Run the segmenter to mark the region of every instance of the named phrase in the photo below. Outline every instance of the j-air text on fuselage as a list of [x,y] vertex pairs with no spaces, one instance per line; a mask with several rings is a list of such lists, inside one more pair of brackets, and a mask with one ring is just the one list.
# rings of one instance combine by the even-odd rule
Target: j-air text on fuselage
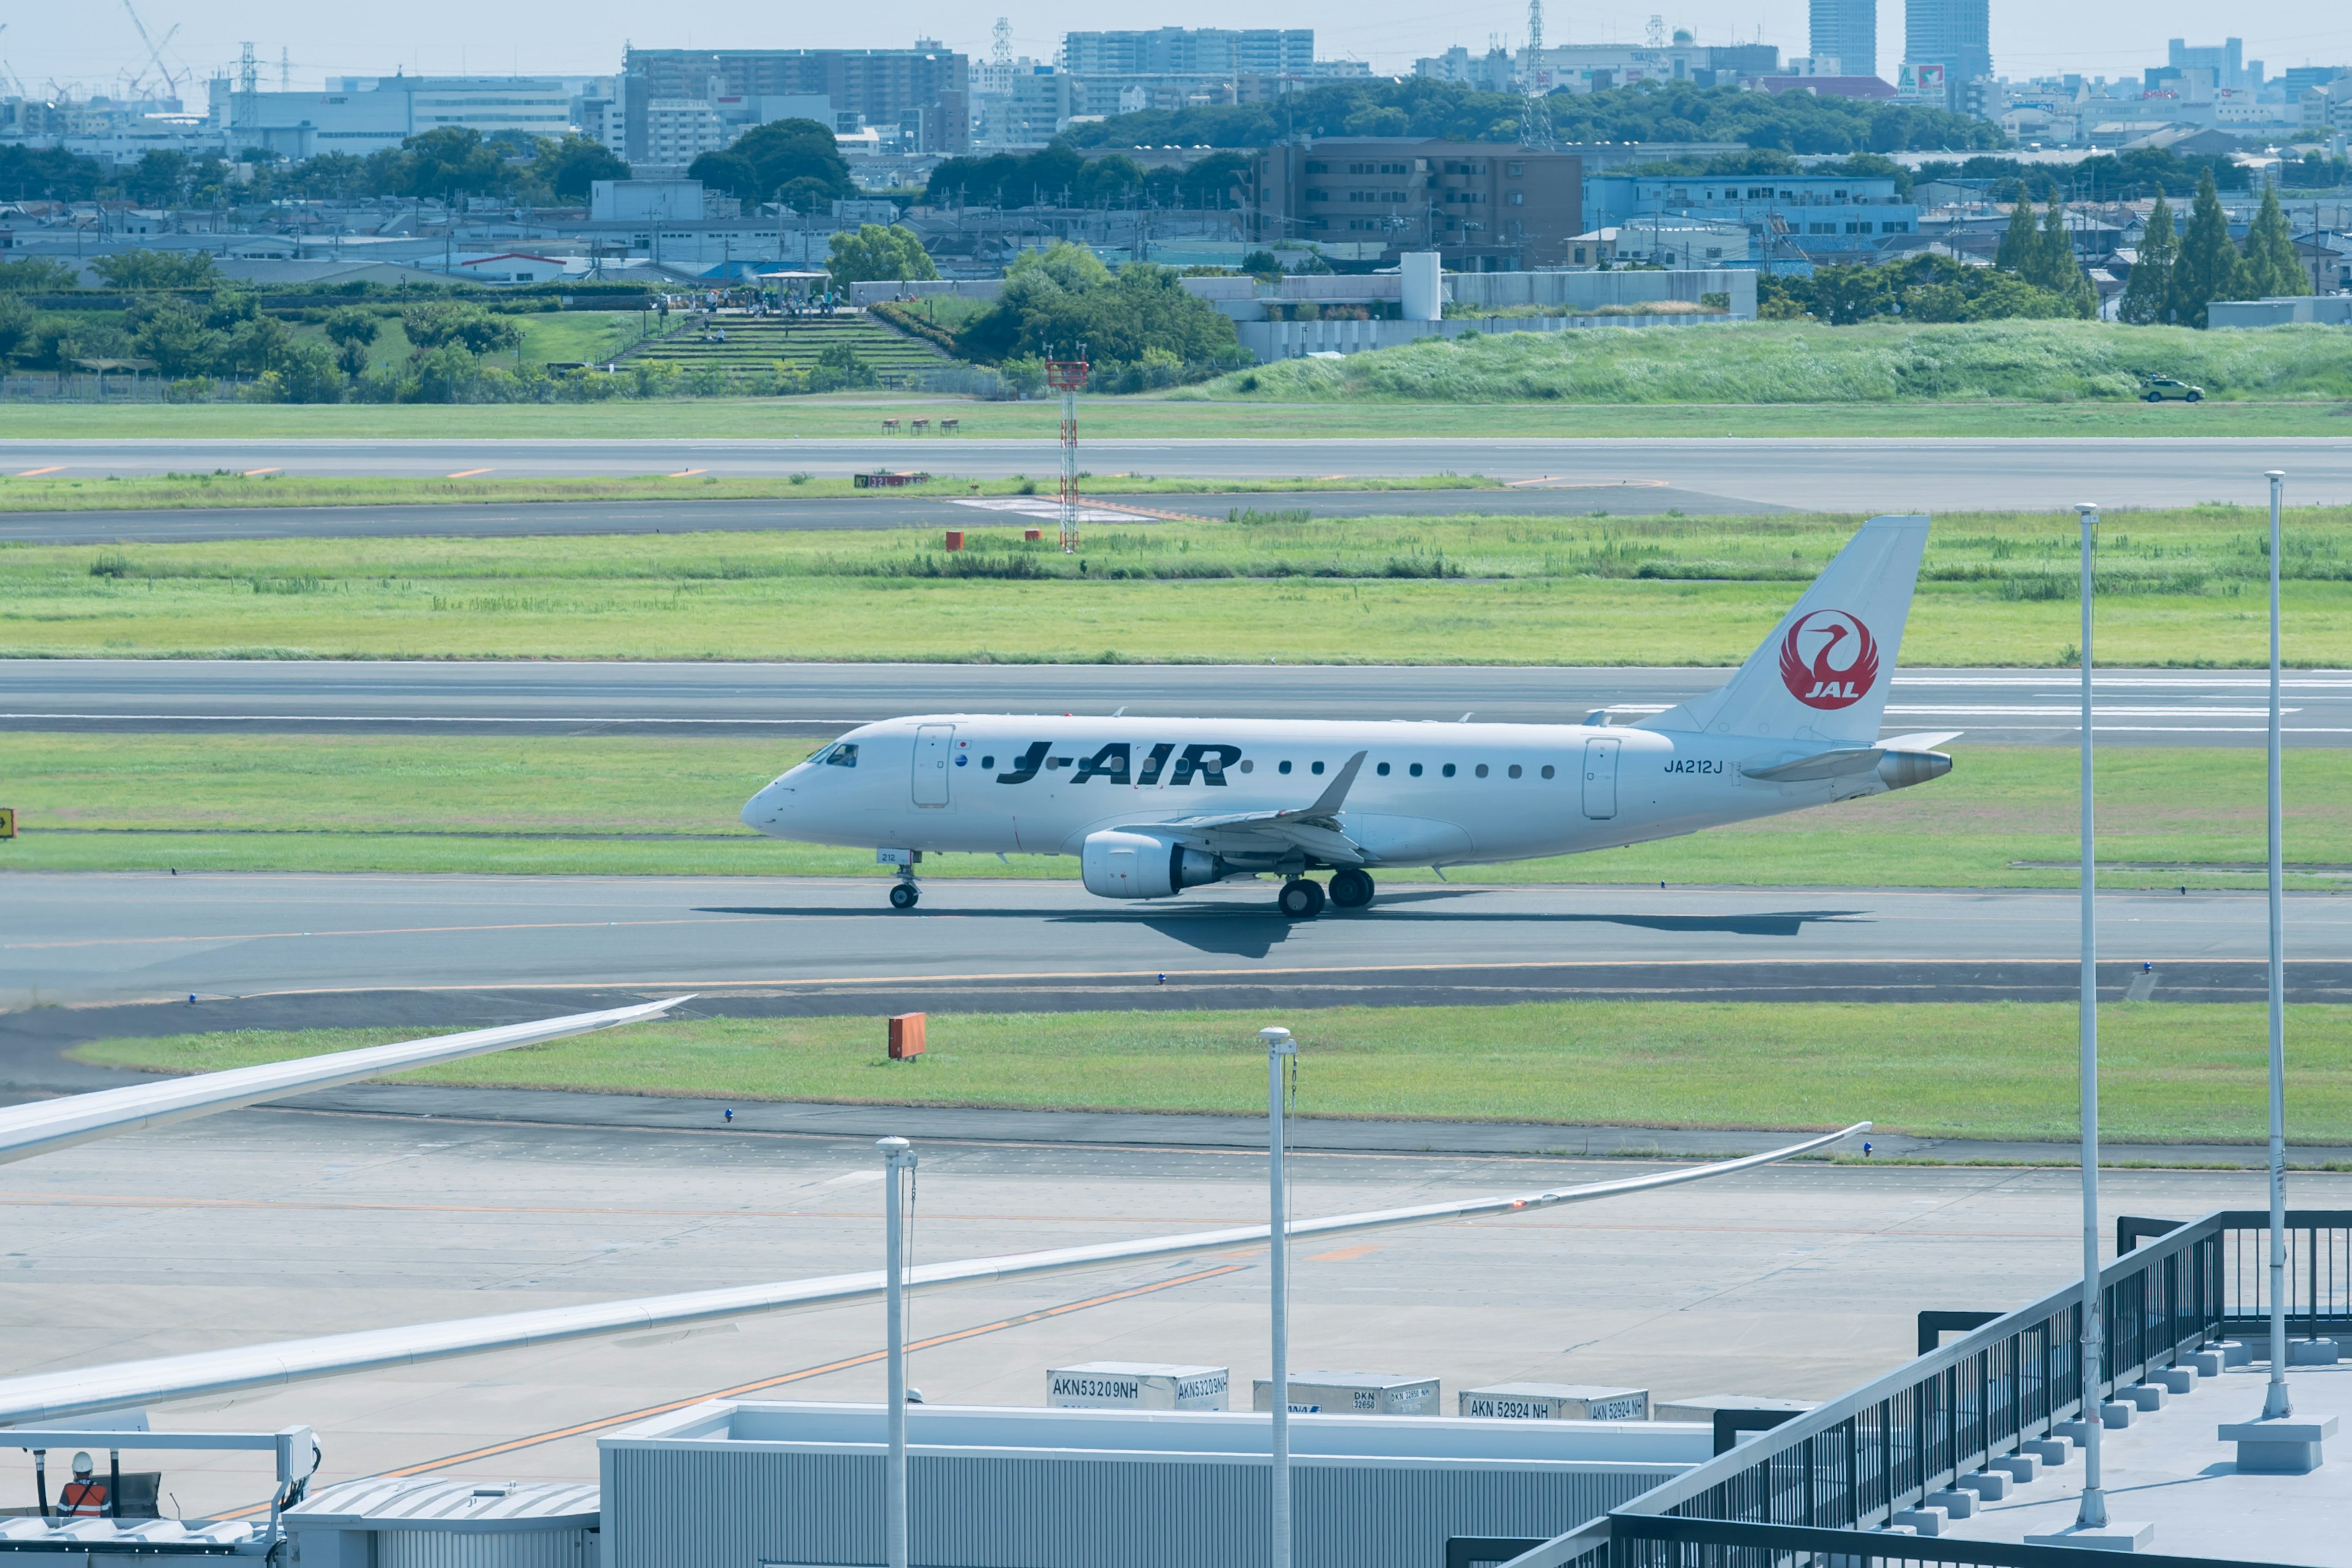
[[1327,900],[1353,910],[1371,902],[1377,868],[1499,862],[1618,847],[1917,784],[1948,772],[1948,732],[1879,739],[1880,725],[1927,533],[1928,518],[1902,516],[1867,521],[1730,680],[1714,693],[1622,727],[1606,723],[1606,710],[1576,725],[946,714],[901,718],[858,727],[778,778],[745,805],[743,821],[771,837],[869,847],[900,870],[889,898],[902,910],[919,900],[914,870],[925,852],[1075,854],[1087,890],[1110,899],[1159,899],[1232,878],[1279,874],[1278,910],[1295,919],[1320,914]]

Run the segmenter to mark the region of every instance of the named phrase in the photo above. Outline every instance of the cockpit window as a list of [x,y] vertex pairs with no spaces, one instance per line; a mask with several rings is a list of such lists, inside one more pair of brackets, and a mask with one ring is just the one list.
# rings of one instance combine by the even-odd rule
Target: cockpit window
[[826,765],[855,768],[857,764],[858,747],[856,743],[839,742],[829,748],[824,755],[823,760]]

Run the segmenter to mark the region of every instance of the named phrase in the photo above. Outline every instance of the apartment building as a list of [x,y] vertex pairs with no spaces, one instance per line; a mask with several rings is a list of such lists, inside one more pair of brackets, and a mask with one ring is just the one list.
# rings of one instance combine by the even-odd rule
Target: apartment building
[[1572,155],[1498,145],[1412,138],[1352,138],[1274,147],[1258,155],[1247,205],[1247,228],[1255,244],[1311,242],[1337,259],[1376,265],[1391,264],[1403,250],[1437,250],[1446,268],[1460,271],[1516,271],[1566,264],[1569,245],[1583,230],[1581,159]]
[[967,151],[971,141],[969,58],[925,39],[908,49],[716,50],[630,49],[625,56],[622,83],[623,156],[632,163],[652,163],[652,104],[701,101],[719,103],[722,119],[727,102],[753,107],[764,99],[825,100],[835,128],[867,126],[897,128],[919,152],[950,155]]

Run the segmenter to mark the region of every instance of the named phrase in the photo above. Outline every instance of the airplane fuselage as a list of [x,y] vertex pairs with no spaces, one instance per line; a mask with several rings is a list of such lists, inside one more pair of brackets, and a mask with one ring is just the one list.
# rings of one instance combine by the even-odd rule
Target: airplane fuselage
[[1762,783],[1742,773],[1813,750],[1776,741],[1601,726],[1016,716],[947,714],[898,719],[860,727],[763,788],[743,809],[744,822],[772,836],[822,843],[928,851],[1077,855],[1090,834],[1201,816],[1297,810],[1311,804],[1354,753],[1366,754],[1344,804],[1347,834],[1372,865],[1442,866],[1508,860],[1608,848],[1886,790],[1877,772],[1796,783]]

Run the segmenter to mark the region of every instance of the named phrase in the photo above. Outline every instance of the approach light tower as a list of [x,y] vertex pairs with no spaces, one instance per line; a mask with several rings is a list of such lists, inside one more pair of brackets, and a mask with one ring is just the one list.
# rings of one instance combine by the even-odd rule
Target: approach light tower
[[1090,371],[1084,342],[1079,343],[1075,358],[1048,358],[1045,368],[1048,386],[1060,393],[1062,405],[1060,430],[1061,467],[1059,491],[1059,543],[1065,553],[1076,553],[1078,543],[1078,520],[1076,394],[1086,384]]
[[1547,96],[1549,89],[1549,75],[1543,61],[1543,0],[1528,0],[1528,36],[1524,89],[1528,100],[1521,120],[1521,144],[1531,150],[1552,151],[1557,143]]

